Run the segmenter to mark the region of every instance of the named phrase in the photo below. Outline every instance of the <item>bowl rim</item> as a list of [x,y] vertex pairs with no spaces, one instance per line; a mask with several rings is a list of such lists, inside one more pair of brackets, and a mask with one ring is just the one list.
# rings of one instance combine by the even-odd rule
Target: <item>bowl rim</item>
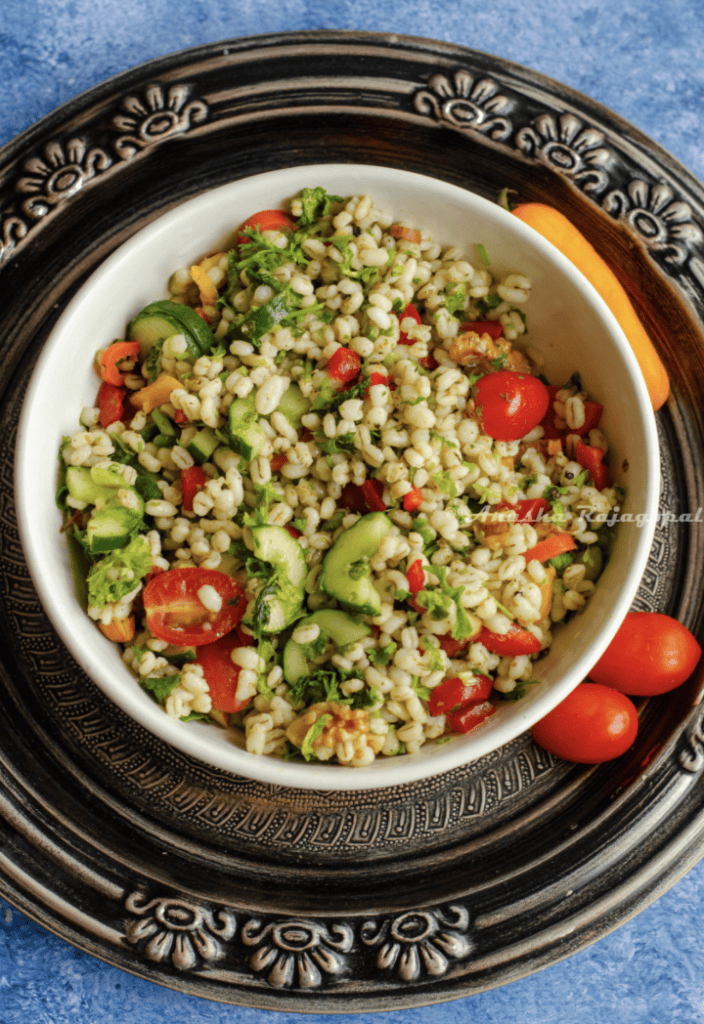
[[[616,319],[594,288],[565,256],[530,227],[485,198],[465,188],[418,173],[371,164],[331,163],[295,166],[264,172],[210,189],[158,217],[127,240],[100,264],[71,300],[51,332],[39,356],[26,393],[19,422],[15,460],[15,488],[20,536],[29,570],[44,608],[57,632],[78,664],[118,707],[154,735],[200,761],[232,773],[265,782],[280,784],[281,759],[250,754],[233,744],[221,757],[218,748],[206,752],[198,730],[171,719],[155,703],[132,700],[134,694],[108,683],[102,674],[100,660],[78,646],[65,614],[76,614],[55,601],[34,545],[27,512],[31,510],[30,462],[30,424],[36,416],[37,395],[44,369],[60,346],[65,325],[77,314],[88,295],[148,241],[168,233],[233,190],[265,180],[278,196],[294,194],[283,185],[298,176],[334,177],[336,172],[394,176],[463,202],[499,219],[563,273],[589,300],[626,365],[641,415],[648,467],[645,500],[647,520],[640,532],[634,558],[618,598],[610,624],[601,629],[598,642],[589,645],[569,674],[528,707],[518,708],[505,738],[488,742],[485,737],[495,736],[495,731],[471,734],[477,751],[468,757],[463,743],[451,743],[434,749],[432,758],[425,754],[377,760],[372,767],[345,770],[338,766],[287,762],[285,786],[299,789],[357,791],[417,782],[480,758],[524,732],[579,683],[593,663],[608,645],[635,596],[654,536],[659,482],[659,452],[655,419],[637,360]],[[147,697],[137,685],[134,693]]]

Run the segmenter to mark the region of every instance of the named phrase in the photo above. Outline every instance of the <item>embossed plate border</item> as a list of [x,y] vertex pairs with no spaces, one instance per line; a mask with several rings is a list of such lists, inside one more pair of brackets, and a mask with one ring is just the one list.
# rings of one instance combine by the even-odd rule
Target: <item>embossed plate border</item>
[[673,398],[659,417],[663,460],[662,517],[637,606],[675,613],[701,636],[704,595],[695,567],[701,563],[704,359],[704,189],[688,172],[642,134],[596,103],[534,72],[477,51],[427,40],[359,33],[320,32],[232,40],[163,58],[114,78],[60,108],[0,151],[0,254],[3,448],[0,454],[0,683],[5,721],[0,740],[0,891],[19,908],[76,946],[138,975],[190,994],[256,1007],[335,1013],[417,1006],[459,997],[512,981],[583,947],[638,912],[701,857],[704,753],[700,676],[669,698],[643,703],[639,743],[618,764],[586,770],[553,761],[525,737],[477,763],[423,783],[371,794],[312,794],[230,777],[163,747],[115,710],[77,668],[51,630],[32,589],[18,540],[12,493],[12,458],[18,411],[34,360],[63,307],[98,262],[141,226],[184,199],[229,180],[283,166],[328,161],[382,163],[440,177],[495,199],[501,187],[563,208],[620,272],[672,372]]

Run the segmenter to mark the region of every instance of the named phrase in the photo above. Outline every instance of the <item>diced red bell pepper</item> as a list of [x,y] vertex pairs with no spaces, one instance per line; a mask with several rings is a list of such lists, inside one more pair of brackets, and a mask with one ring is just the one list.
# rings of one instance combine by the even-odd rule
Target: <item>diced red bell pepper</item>
[[470,705],[460,710],[447,715],[446,722],[446,728],[449,732],[465,734],[469,732],[495,713],[496,709],[489,701]]
[[534,523],[550,512],[550,504],[545,498],[537,498],[535,499],[527,499],[519,501],[514,504],[504,501],[495,506],[497,511],[515,511],[516,515],[513,521],[517,523]]
[[304,443],[308,443],[313,440],[313,433],[307,428],[303,428],[300,434],[299,440]]
[[470,331],[474,331],[481,336],[483,333],[489,334],[492,339],[496,340],[503,334],[503,326],[500,322],[496,321],[485,321],[465,322],[460,325],[459,332],[462,333]]
[[422,489],[413,486],[410,491],[405,494],[403,498],[403,509],[408,512],[413,512],[422,504],[423,498]]
[[177,409],[174,415],[174,422],[180,425],[188,422],[188,419],[185,413],[181,410]]
[[398,224],[392,224],[389,230],[389,234],[394,238],[401,239],[418,244],[420,244],[422,238],[421,233],[418,229],[408,227]]
[[439,364],[435,359],[432,353],[427,356],[421,357],[418,361],[420,366],[429,372],[431,372],[437,368]]
[[332,380],[337,384],[344,385],[354,382],[359,375],[361,366],[361,358],[359,354],[349,349],[341,347],[334,352],[327,365],[327,371]]
[[[408,304],[400,315],[399,320],[400,322],[409,317],[415,320],[416,324],[421,324],[422,320],[420,315],[416,309],[412,304]],[[400,333],[398,344],[408,346],[415,344],[415,342],[409,338],[405,332],[401,330]]]
[[206,475],[201,466],[194,466],[181,470],[181,482],[183,498],[182,501],[182,506],[185,511],[193,512],[193,502],[196,495],[205,485],[207,481]]
[[465,651],[471,641],[470,638],[463,640],[456,640],[448,633],[438,637],[440,648],[452,659],[457,658],[461,653]]
[[504,656],[516,656],[537,653],[541,650],[541,643],[529,630],[513,625],[506,634],[497,634],[483,626],[477,639],[488,651]]
[[417,558],[408,568],[406,574],[410,592],[415,594],[423,590],[425,586],[425,573],[422,561]]
[[600,491],[612,484],[608,468],[604,465],[603,460],[605,454],[604,450],[598,447],[586,445],[579,441],[576,446],[575,459],[582,468],[586,469],[592,477],[595,487]]
[[524,553],[526,564],[533,560],[544,562],[563,554],[576,548],[576,543],[572,535],[564,532],[560,532],[546,537]]
[[296,528],[290,524],[287,524],[285,527],[286,531],[295,539],[297,539],[301,536],[301,532]]
[[387,506],[384,502],[382,497],[384,486],[382,481],[375,479],[367,479],[361,486],[362,493],[369,511],[373,512],[385,510]]
[[128,392],[126,387],[112,385],[104,380],[99,390],[97,399],[98,403],[100,426],[104,429],[112,423],[123,420],[124,414],[124,403]]
[[101,353],[98,363],[100,374],[104,381],[114,386],[120,386],[124,384],[124,375],[119,369],[117,364],[124,360],[135,360],[140,353],[140,341],[119,341],[114,343]]
[[365,392],[365,397],[368,397],[371,387],[381,384],[386,385],[392,391],[396,389],[396,385],[389,376],[376,371],[371,373],[369,386]]
[[603,406],[596,402],[589,400],[584,400],[585,416],[585,421],[583,425],[578,428],[571,429],[567,432],[584,436],[591,430],[596,428],[600,422],[603,412]]
[[364,514],[369,511],[361,487],[354,484],[347,484],[342,489],[339,504],[353,512]]
[[286,453],[275,453],[270,460],[271,472],[279,472],[288,461]]
[[453,677],[445,680],[432,690],[428,702],[428,710],[432,716],[451,713],[464,708],[468,705],[487,700],[493,688],[492,680],[484,675],[476,675],[471,682],[466,683],[458,677]]

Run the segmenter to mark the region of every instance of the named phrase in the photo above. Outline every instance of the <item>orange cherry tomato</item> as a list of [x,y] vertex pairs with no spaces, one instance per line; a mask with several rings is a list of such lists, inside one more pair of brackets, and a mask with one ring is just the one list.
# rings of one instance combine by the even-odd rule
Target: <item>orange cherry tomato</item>
[[702,647],[689,630],[677,620],[664,614],[652,612],[629,612],[604,654],[588,674],[593,681],[633,696],[650,696],[668,692],[680,685],[690,677],[701,657]]
[[545,384],[535,376],[510,370],[500,370],[481,377],[476,386],[476,411],[484,433],[496,440],[505,441],[519,440],[539,424],[547,412],[549,403],[549,393]]
[[232,662],[231,655],[233,650],[247,645],[242,643],[236,631],[227,634],[216,641],[200,648],[195,663],[202,666],[205,679],[208,684],[213,708],[225,713],[238,712],[248,705],[252,698],[237,700],[236,693],[241,669]]
[[246,244],[252,240],[242,231],[247,228],[258,228],[262,232],[269,230],[290,231],[295,230],[295,221],[286,212],[279,210],[264,210],[252,215],[243,222],[236,240],[238,245]]
[[611,688],[590,682],[580,683],[559,705],[532,727],[533,740],[541,747],[559,758],[585,764],[601,763],[621,756],[634,742],[638,731],[638,716],[633,702],[626,696]]
[[[212,643],[231,631],[242,620],[247,604],[244,590],[227,574],[211,569],[185,567],[168,570],[152,578],[144,589],[143,600],[149,628],[156,638],[181,646],[198,646]],[[220,596],[222,603],[220,610],[216,612],[209,610],[199,597],[199,590],[205,586],[210,586]]]

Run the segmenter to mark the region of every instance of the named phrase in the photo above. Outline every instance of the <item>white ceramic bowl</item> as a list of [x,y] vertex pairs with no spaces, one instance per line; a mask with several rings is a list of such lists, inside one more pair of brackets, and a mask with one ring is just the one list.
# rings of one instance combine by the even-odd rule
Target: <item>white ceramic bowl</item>
[[[659,463],[656,427],[645,385],[629,345],[606,305],[573,265],[539,235],[498,206],[457,187],[424,176],[382,167],[335,164],[284,169],[229,184],[183,204],[139,232],[101,265],[68,306],[44,348],[29,386],[19,429],[16,462],[16,498],[26,559],[40,598],[61,639],[84,670],[120,708],[161,739],[203,761],[232,772],[271,783],[323,790],[359,790],[411,782],[477,759],[521,734],[565,697],[581,681],[609,643],[633,599],[647,559],[655,526],[659,488]],[[60,437],[76,430],[81,407],[94,405],[98,384],[92,365],[96,349],[123,335],[127,321],[149,302],[166,295],[166,283],[173,270],[221,247],[243,220],[258,209],[275,207],[304,187],[319,185],[341,195],[369,193],[384,208],[429,230],[439,242],[464,244],[470,262],[479,243],[486,245],[494,272],[520,271],[531,277],[533,288],[527,310],[532,344],[543,350],[547,379],[562,384],[578,369],[589,394],[606,408],[601,425],[610,442],[613,477],[628,490],[622,511],[646,516],[646,522],[620,524],[612,555],[585,611],[556,632],[553,647],[538,669],[542,683],[521,701],[503,703],[496,714],[474,731],[445,744],[428,743],[418,754],[379,759],[367,769],[348,769],[322,764],[296,764],[246,753],[215,725],[175,722],[153,703],[123,665],[117,646],[105,639],[77,604],[54,497]]]

